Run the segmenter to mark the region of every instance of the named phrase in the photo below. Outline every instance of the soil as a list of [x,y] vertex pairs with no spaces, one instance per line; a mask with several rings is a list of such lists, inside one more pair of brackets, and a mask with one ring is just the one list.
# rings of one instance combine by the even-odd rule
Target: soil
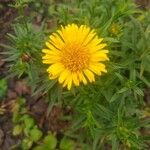
[[[11,109],[13,105],[18,97],[25,97],[27,101],[27,107],[29,111],[29,113],[33,116],[36,121],[39,128],[45,132],[50,131],[57,133],[55,134],[60,134],[63,130],[67,129],[70,124],[68,121],[63,121],[62,118],[64,114],[72,112],[69,110],[71,109],[63,109],[62,107],[58,106],[54,106],[51,111],[49,115],[46,114],[46,110],[48,109],[48,105],[45,101],[43,96],[39,95],[34,96],[36,97],[31,96],[31,92],[30,87],[26,87],[25,79],[10,78],[9,80],[8,78],[8,88],[7,93],[3,101],[0,102],[0,150],[10,150],[11,147],[19,143],[20,143],[20,137],[14,137],[12,134],[13,124],[11,120],[12,120],[12,114]],[[0,43],[5,43],[6,45],[7,41],[6,34],[11,31],[11,26],[15,19],[17,15],[17,13],[14,9],[7,6],[13,2],[13,0],[0,0],[0,4],[2,8],[0,6]],[[8,75],[8,70],[7,63],[3,60],[3,56],[0,56],[0,78],[6,77],[7,73]],[[150,104],[150,89],[146,89],[145,92],[145,100],[149,106]],[[144,8],[145,7],[149,6],[144,4],[150,4],[149,1],[146,3],[143,1],[137,0],[139,5],[141,1],[142,2]],[[0,52],[4,50],[0,48]],[[3,110],[3,112],[1,115],[1,110]]]
[[149,9],[150,7],[150,0],[136,0],[136,4],[142,9]]

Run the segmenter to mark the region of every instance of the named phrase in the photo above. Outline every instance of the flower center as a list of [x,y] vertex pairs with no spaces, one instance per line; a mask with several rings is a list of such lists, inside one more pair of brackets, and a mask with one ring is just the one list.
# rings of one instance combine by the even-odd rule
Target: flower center
[[75,72],[83,70],[83,69],[88,67],[89,63],[89,55],[87,51],[86,52],[86,47],[84,47],[78,44],[74,44],[70,45],[71,44],[67,45],[65,46],[67,47],[64,47],[62,55],[62,61],[61,59],[62,64],[72,72]]

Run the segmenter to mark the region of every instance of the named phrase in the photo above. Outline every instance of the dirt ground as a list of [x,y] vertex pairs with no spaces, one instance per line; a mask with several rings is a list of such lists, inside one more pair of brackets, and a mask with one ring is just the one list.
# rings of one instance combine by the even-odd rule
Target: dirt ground
[[[12,114],[11,109],[14,103],[18,97],[25,97],[27,101],[27,107],[30,113],[35,119],[39,127],[45,132],[49,130],[53,132],[60,133],[62,129],[67,129],[68,125],[69,127],[69,122],[63,121],[60,119],[63,115],[65,113],[71,113],[67,110],[63,109],[59,106],[54,106],[48,117],[45,113],[46,108],[47,110],[47,104],[44,100],[43,96],[37,95],[34,97],[31,96],[30,88],[26,86],[25,81],[25,79],[10,78],[12,79],[8,79],[8,90],[6,95],[4,99],[0,104],[0,108],[2,108],[4,112],[0,116],[0,150],[10,150],[10,147],[20,142],[20,137],[16,137],[12,136],[12,134],[13,124],[11,120]],[[13,9],[7,6],[14,1],[12,0],[0,0],[0,4],[2,7],[2,9],[0,9],[0,43],[4,43],[7,44],[7,40],[6,35],[9,32],[11,32],[11,26],[15,19],[17,15],[17,12]],[[3,56],[1,54],[0,56],[0,78],[6,77],[6,76],[8,72],[8,68],[7,63],[3,60]],[[150,5],[150,1],[148,0],[137,0],[137,3],[143,8],[148,8]],[[150,89],[146,89],[145,92],[145,100],[148,106],[149,104],[150,106]],[[4,49],[0,48],[0,52],[4,51]]]

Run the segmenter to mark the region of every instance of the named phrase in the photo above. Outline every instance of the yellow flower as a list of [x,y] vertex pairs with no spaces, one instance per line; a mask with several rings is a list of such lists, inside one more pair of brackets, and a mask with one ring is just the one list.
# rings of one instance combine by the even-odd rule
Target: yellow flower
[[115,23],[113,23],[111,27],[111,30],[110,31],[112,35],[118,35],[119,34],[121,30],[121,26],[119,24]]
[[95,81],[95,79],[94,74],[101,75],[102,72],[108,72],[105,68],[105,66],[102,62],[110,59],[107,56],[108,50],[104,49],[107,45],[104,43],[102,43],[103,38],[99,38],[96,34],[95,30],[91,30],[90,28],[85,25],[78,26],[75,24],[70,24],[64,27],[62,26],[60,30],[58,30],[50,35],[49,39],[46,43],[47,48],[42,50],[42,52],[46,54],[43,57],[43,63],[45,64],[49,64],[47,71],[49,74],[50,79],[58,79],[59,83],[63,85],[63,87],[67,87],[69,91],[73,85],[78,86],[82,82],[87,85],[87,81],[91,82]]

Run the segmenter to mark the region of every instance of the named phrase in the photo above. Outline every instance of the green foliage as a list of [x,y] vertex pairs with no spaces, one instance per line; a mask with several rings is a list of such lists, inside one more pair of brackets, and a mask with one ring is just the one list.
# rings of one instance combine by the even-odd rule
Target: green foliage
[[47,147],[45,145],[41,145],[36,147],[32,150],[46,150]]
[[3,5],[1,3],[0,5],[0,10],[4,9],[3,8]]
[[63,138],[60,143],[60,149],[63,150],[74,150],[75,148],[74,142],[72,140],[65,138]]
[[55,136],[51,134],[49,134],[49,135],[45,137],[43,141],[45,145],[46,145],[48,149],[55,149],[57,144],[57,140]]
[[42,144],[35,147],[34,148],[33,150],[45,150],[43,149],[55,150],[57,144],[57,140],[55,136],[54,135],[50,133],[49,135],[48,133],[48,135],[44,137],[43,142]]
[[15,124],[14,128],[13,129],[13,133],[11,133],[15,136],[23,135],[24,138],[23,139],[21,145],[20,145],[23,150],[27,150],[31,148],[33,144],[37,142],[42,138],[43,134],[41,130],[39,129],[35,123],[34,119],[28,114],[28,110],[25,107],[25,103],[26,105],[25,99],[21,98],[18,98],[18,99],[14,105],[13,108],[12,113],[13,111],[13,121]]
[[34,0],[16,0],[14,5],[9,5],[17,9],[20,8],[24,7],[28,4]]
[[[42,139],[42,133],[37,127],[32,117],[28,115],[25,106],[25,100],[19,99],[14,107],[13,120],[17,125],[13,131],[13,135],[18,135],[23,132],[25,136],[22,142],[22,149],[28,149],[39,140],[42,142],[36,146],[33,150],[44,150],[49,149],[54,150],[57,146],[61,150],[74,150],[77,143],[81,149],[93,149],[91,150],[107,149],[106,145],[110,146],[112,150],[123,149],[148,149],[146,142],[149,141],[149,137],[141,133],[141,128],[148,129],[150,122],[144,100],[144,89],[150,87],[150,37],[150,10],[142,11],[138,9],[132,0],[73,0],[64,0],[55,2],[53,0],[46,3],[50,5],[44,5],[43,1],[30,2],[31,5],[37,12],[40,8],[40,13],[46,20],[51,19],[52,22],[58,26],[74,22],[78,24],[88,24],[91,28],[95,28],[99,36],[104,38],[108,45],[110,62],[106,63],[108,73],[100,77],[96,77],[96,82],[85,86],[81,85],[71,91],[67,91],[60,86],[56,80],[49,80],[45,67],[42,63],[41,57],[42,55],[41,50],[44,44],[44,36],[56,28],[56,26],[50,29],[41,27],[39,30],[35,30],[35,26],[31,22],[31,18],[20,18],[19,23],[14,24],[14,34],[8,34],[10,45],[1,45],[8,50],[2,53],[7,55],[6,59],[10,64],[10,72],[19,77],[25,75],[29,84],[31,85],[33,94],[39,94],[46,95],[45,99],[47,100],[49,106],[47,112],[49,113],[53,105],[60,104],[65,108],[69,106],[74,112],[70,118],[72,123],[70,129],[66,132],[67,136],[60,141],[52,134],[49,134]],[[23,17],[23,11],[21,11],[26,5],[27,1],[23,1],[15,7],[20,13]],[[46,22],[42,22],[45,26]]]
[[22,126],[20,125],[16,125],[13,129],[13,135],[16,136],[21,134],[23,129],[22,130]]
[[7,89],[7,83],[6,79],[0,79],[0,100],[3,100],[1,99],[5,96]]
[[21,146],[22,150],[26,150],[30,149],[33,143],[31,142],[33,141],[27,138],[26,138],[22,140]]
[[42,137],[42,133],[38,128],[37,130],[37,126],[36,128],[33,128],[30,132],[31,139],[35,142],[40,141],[38,140]]
[[8,34],[8,37],[11,42],[11,45],[9,46],[1,44],[4,47],[9,51],[3,52],[3,54],[7,55],[6,61],[11,62],[11,67],[10,71],[15,75],[19,76],[19,77],[24,74],[26,74],[30,75],[31,73],[31,69],[35,68],[35,63],[37,67],[38,66],[41,55],[40,49],[42,48],[42,34],[40,31],[36,31],[32,25],[31,24],[27,24],[27,28],[25,28],[25,26],[21,24],[16,24],[14,27],[14,35],[10,34]]
[[63,137],[60,142],[59,145],[57,139],[53,134],[49,133],[48,135],[44,137],[42,144],[39,145],[33,148],[33,150],[45,150],[43,149],[47,150],[45,149],[52,150],[56,150],[56,147],[58,144],[59,150],[74,150],[75,148],[75,142],[72,140],[66,137]]

